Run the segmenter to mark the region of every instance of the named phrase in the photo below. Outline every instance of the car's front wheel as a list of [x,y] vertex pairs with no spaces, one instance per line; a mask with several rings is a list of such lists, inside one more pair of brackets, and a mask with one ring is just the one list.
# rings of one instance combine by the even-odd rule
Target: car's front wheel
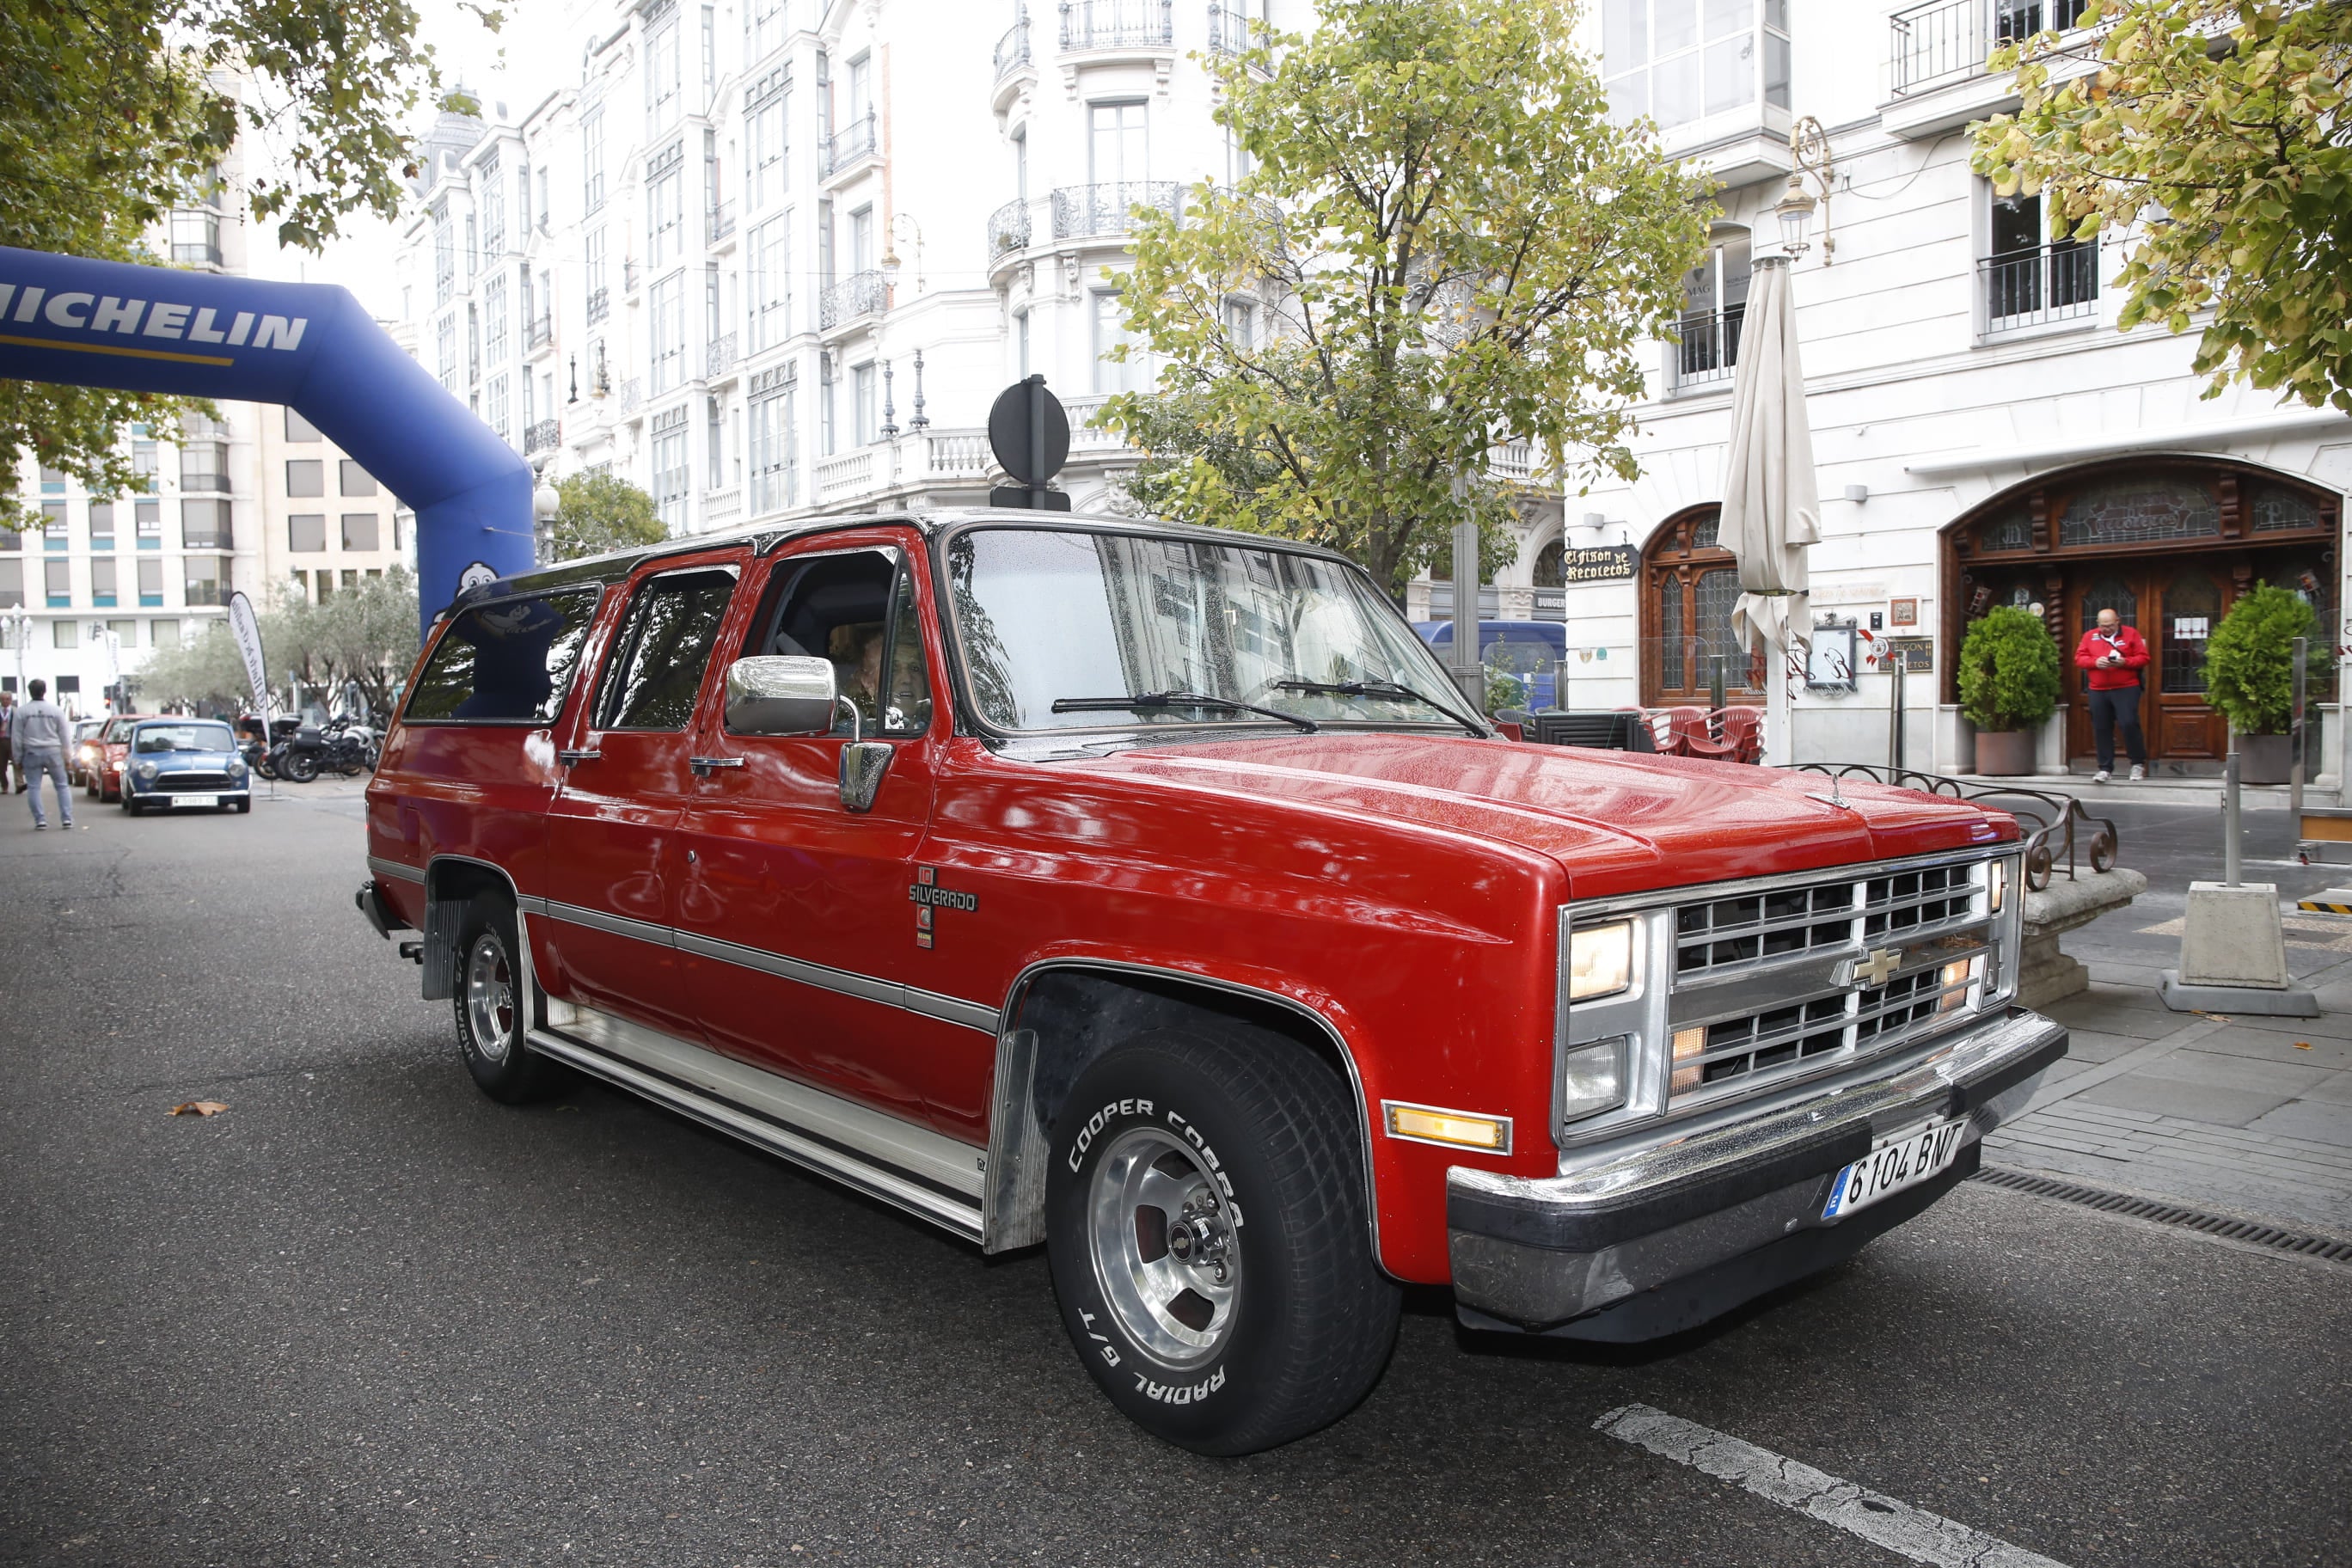
[[517,921],[512,905],[495,894],[482,894],[472,900],[460,925],[454,991],[456,1027],[460,1051],[477,1085],[492,1098],[506,1103],[521,1103],[539,1097],[551,1085],[552,1068],[548,1060],[530,1049],[525,1039],[526,999]]
[[1378,1268],[1370,1245],[1360,1142],[1344,1083],[1293,1040],[1241,1026],[1206,1025],[1145,1033],[1096,1060],[1078,1079],[1055,1121],[1046,1192],[1048,1258],[1065,1323],[1088,1370],[1115,1405],[1154,1436],[1208,1455],[1240,1455],[1275,1447],[1323,1426],[1349,1411],[1377,1382],[1395,1340],[1402,1292]]

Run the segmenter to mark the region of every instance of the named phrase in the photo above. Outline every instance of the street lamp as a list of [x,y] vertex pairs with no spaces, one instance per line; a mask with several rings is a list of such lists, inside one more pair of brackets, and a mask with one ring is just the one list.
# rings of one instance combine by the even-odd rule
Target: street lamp
[[1801,175],[1793,173],[1790,177],[1787,192],[1775,209],[1781,229],[1783,251],[1793,259],[1810,248],[1807,242],[1811,218],[1816,205],[1815,199],[1804,191]]
[[[1774,210],[1781,226],[1783,251],[1791,260],[1807,251],[1811,221],[1817,205],[1822,212],[1823,266],[1832,264],[1835,242],[1830,231],[1829,201],[1833,188],[1835,169],[1826,133],[1817,120],[1808,115],[1796,121],[1790,133],[1790,146],[1794,163],[1784,195]],[[1808,175],[1820,193],[1819,203],[1806,188]]]

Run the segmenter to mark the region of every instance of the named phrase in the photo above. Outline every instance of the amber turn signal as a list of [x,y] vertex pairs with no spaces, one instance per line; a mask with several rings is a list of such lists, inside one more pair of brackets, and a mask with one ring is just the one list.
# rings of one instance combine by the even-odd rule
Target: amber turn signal
[[1495,1152],[1508,1152],[1510,1146],[1510,1119],[1423,1107],[1385,1102],[1387,1131],[1392,1136]]
[[1675,1065],[1670,1085],[1670,1093],[1680,1094],[1697,1089],[1702,1083],[1703,1070],[1696,1059],[1704,1055],[1706,1046],[1706,1029],[1703,1025],[1677,1029],[1673,1036],[1672,1051]]

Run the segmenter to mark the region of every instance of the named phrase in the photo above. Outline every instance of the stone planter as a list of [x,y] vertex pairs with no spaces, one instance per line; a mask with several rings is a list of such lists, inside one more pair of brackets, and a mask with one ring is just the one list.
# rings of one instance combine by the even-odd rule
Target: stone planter
[[2292,737],[2284,734],[2270,735],[2238,735],[2237,745],[2241,758],[2241,781],[2246,784],[2277,784],[2289,782],[2292,763]]
[[2145,875],[2137,871],[2119,868],[2069,878],[2061,870],[2042,891],[2028,891],[2023,900],[2021,958],[2017,999],[2021,1005],[2038,1009],[2087,990],[2091,980],[2085,965],[2060,950],[2059,936],[2126,905],[2147,888]]
[[1976,773],[1980,775],[2011,776],[2030,774],[2033,772],[2034,731],[2028,730],[2007,731],[1979,731],[1976,736]]

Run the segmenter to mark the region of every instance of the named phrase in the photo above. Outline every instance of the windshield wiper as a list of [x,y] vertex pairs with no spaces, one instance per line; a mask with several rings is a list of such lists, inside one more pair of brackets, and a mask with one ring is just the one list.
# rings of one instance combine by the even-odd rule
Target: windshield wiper
[[1136,710],[1145,711],[1172,709],[1214,709],[1255,713],[1288,723],[1306,732],[1316,732],[1319,727],[1312,719],[1243,701],[1177,690],[1171,690],[1114,698],[1065,698],[1055,700],[1049,708],[1053,713]]
[[1486,731],[1456,710],[1414,689],[1396,681],[1381,679],[1332,682],[1290,678],[1275,683],[1276,689],[1311,695],[1329,695],[1357,697],[1403,697],[1415,700],[1463,725],[1473,735],[1484,739]]

